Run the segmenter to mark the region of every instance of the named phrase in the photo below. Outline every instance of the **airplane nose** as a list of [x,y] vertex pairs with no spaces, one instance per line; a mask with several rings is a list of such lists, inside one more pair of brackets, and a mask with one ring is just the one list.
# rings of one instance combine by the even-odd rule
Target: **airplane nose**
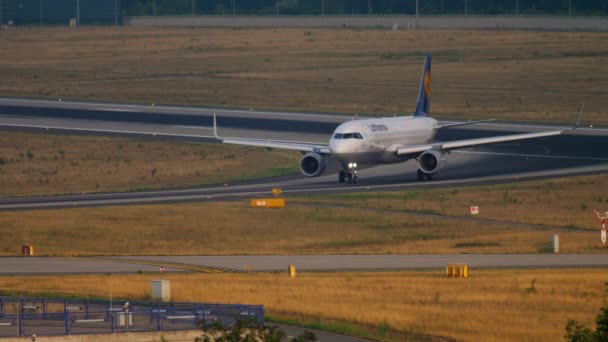
[[353,161],[353,154],[352,147],[349,143],[342,141],[335,141],[330,143],[330,149],[332,157],[339,161],[346,163]]
[[329,145],[331,153],[335,155],[340,154],[345,152],[346,148],[345,144],[341,142],[335,140],[331,140]]

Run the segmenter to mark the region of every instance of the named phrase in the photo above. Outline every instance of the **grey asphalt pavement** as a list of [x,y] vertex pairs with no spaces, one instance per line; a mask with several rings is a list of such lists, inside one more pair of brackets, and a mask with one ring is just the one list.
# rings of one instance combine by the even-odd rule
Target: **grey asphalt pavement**
[[[608,267],[608,254],[466,254],[420,255],[256,255],[214,256],[138,256],[87,258],[4,257],[0,258],[0,275],[66,274],[113,273],[135,273],[140,270],[147,273],[159,272],[160,265],[177,264],[211,267],[241,271],[247,265],[251,265],[253,271],[286,271],[290,264],[295,265],[298,271],[362,271],[369,270],[378,271],[428,269],[442,269],[449,263],[465,263],[474,268],[535,268],[558,267]],[[168,267],[166,271],[175,272],[183,270]]]
[[454,254],[420,255],[414,254],[412,255],[252,255],[230,256],[152,256],[130,257],[109,257],[114,260],[129,259],[160,262],[169,262],[196,265],[201,265],[240,270],[246,265],[251,265],[253,271],[286,271],[290,264],[295,265],[297,270],[316,271],[347,271],[370,270],[399,270],[444,268],[447,263],[465,263],[474,268],[520,268],[551,267],[608,267],[608,254]]
[[317,338],[316,342],[359,342],[372,341],[370,340],[361,338],[342,335],[337,334],[328,332],[291,326],[280,324],[271,323],[267,323],[266,326],[276,326],[285,331],[287,335],[288,341],[303,334],[306,330],[314,333]]
[[[141,270],[148,273],[153,272],[159,272],[159,267],[147,265],[119,262],[113,260],[78,258],[38,257],[0,257],[0,275],[64,274],[112,273],[135,273]],[[178,271],[180,270],[168,268],[167,271]]]

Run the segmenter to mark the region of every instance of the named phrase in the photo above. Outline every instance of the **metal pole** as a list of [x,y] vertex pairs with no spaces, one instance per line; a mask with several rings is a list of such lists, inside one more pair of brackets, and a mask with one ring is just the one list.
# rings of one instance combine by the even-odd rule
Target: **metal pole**
[[69,310],[67,309],[67,305],[68,305],[67,301],[64,301],[64,321],[65,335],[69,335]]
[[153,12],[153,16],[156,17],[156,0],[153,0],[153,5],[152,3],[153,7],[152,8]]
[[23,329],[23,327],[24,313],[22,308],[20,314],[19,312],[18,325],[18,336],[20,337],[24,336]]
[[112,312],[112,307],[113,305],[112,300],[113,302],[112,289],[112,282],[111,273],[108,273],[109,279],[109,288],[110,306],[110,312]]
[[233,16],[237,15],[236,14],[235,1],[237,0],[232,0],[232,8]]
[[77,26],[80,26],[80,0],[77,0]]
[[419,13],[419,0],[416,0],[416,19],[418,19]]
[[467,0],[464,0],[465,6],[464,11],[465,17],[468,13],[468,7]]
[[372,14],[371,1],[372,0],[368,0],[368,15],[371,15]]
[[569,0],[569,16],[572,16],[572,4],[571,0]]

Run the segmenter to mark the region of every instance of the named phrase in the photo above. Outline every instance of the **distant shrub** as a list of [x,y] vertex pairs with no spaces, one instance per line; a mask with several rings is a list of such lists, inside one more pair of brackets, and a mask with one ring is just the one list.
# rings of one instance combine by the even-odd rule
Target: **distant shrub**
[[596,318],[596,328],[595,332],[574,320],[567,321],[565,339],[570,342],[595,342],[608,341],[608,304],[605,304],[600,310]]

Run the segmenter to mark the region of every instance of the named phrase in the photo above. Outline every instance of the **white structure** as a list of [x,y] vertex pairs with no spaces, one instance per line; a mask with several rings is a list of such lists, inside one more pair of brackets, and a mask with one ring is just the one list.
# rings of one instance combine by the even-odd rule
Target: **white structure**
[[605,227],[606,223],[606,219],[608,219],[608,212],[602,214],[594,210],[595,215],[596,214],[598,221],[600,221],[602,225],[601,236],[601,240],[604,246],[606,243],[606,229]]
[[555,254],[559,253],[559,235],[555,234],[553,235],[552,236],[552,243],[553,251]]
[[132,313],[128,312],[119,312],[116,314],[118,318],[118,326],[123,327],[127,326],[128,327],[132,326],[133,324],[133,317]]
[[152,299],[159,299],[163,301],[170,301],[170,280],[151,280],[151,293]]

